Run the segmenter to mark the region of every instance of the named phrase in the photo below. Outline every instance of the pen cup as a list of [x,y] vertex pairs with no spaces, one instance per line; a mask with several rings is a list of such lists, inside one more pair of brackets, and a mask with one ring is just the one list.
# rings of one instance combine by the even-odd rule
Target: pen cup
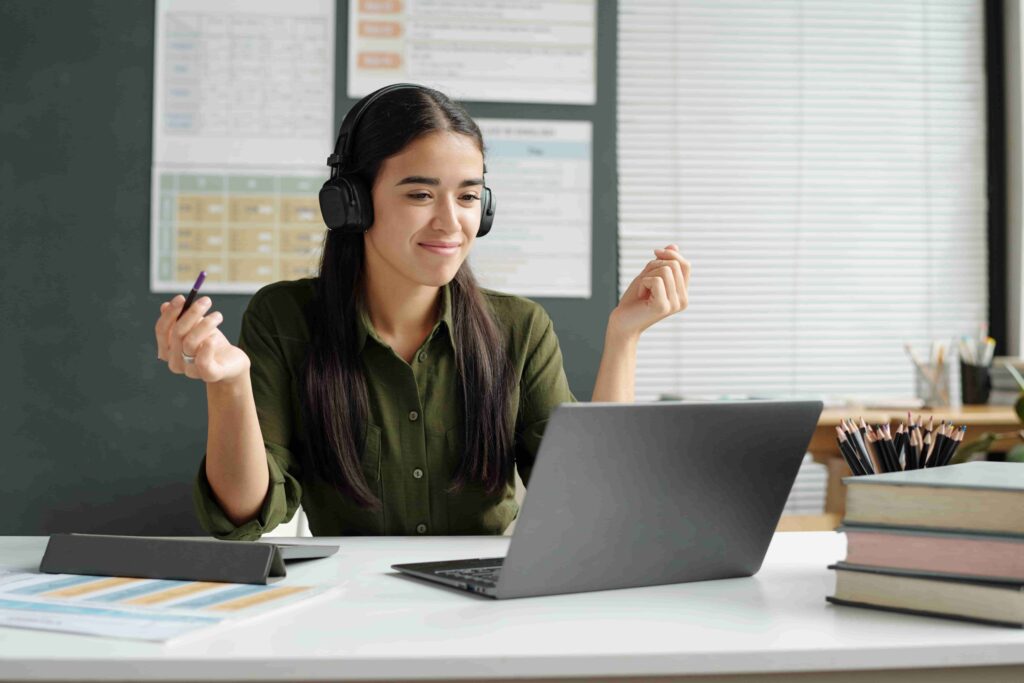
[[935,364],[926,364],[920,367],[915,366],[915,389],[916,395],[923,400],[926,407],[952,407],[955,398],[958,403],[959,395],[953,397],[951,375],[952,364],[944,364],[940,366],[937,373]]
[[961,392],[963,404],[968,405],[980,405],[988,403],[991,389],[991,378],[988,366],[971,365],[960,360],[961,384]]

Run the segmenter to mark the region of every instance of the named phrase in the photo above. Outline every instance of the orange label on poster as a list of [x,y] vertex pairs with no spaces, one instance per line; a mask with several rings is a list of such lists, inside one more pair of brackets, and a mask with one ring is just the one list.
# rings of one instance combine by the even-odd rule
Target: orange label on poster
[[377,69],[391,69],[401,67],[401,57],[398,53],[382,52],[360,52],[358,55],[358,64],[360,68]]
[[397,13],[401,12],[403,8],[401,0],[360,0],[359,7],[361,12],[371,14],[382,14]]
[[399,38],[402,34],[402,25],[396,22],[376,21],[361,21],[359,24],[359,34],[361,37],[374,38]]

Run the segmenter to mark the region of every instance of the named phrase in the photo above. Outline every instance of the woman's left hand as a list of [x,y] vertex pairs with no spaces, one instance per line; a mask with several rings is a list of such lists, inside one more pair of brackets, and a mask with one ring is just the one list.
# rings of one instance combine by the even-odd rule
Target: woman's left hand
[[639,337],[640,333],[658,321],[685,309],[688,304],[687,290],[691,269],[690,263],[679,253],[677,245],[673,244],[663,249],[654,249],[655,257],[630,284],[609,319],[609,332],[626,337]]

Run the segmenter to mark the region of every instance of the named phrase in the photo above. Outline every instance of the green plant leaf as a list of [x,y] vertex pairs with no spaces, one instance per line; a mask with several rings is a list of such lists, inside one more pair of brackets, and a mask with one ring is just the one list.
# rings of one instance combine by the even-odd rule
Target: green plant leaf
[[1006,455],[1006,462],[1013,462],[1024,463],[1024,444],[1016,444]]
[[1024,423],[1024,392],[1018,398],[1014,405],[1015,411],[1019,419]]
[[965,443],[960,446],[951,460],[949,464],[956,464],[966,462],[970,456],[980,452],[987,452],[999,436],[992,432],[985,432],[980,437],[973,441]]

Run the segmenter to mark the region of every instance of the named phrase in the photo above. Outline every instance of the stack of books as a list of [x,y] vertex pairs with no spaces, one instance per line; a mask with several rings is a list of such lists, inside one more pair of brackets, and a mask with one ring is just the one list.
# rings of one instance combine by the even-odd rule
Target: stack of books
[[826,598],[831,603],[1020,627],[1024,629],[1024,463],[971,462],[952,466],[844,478],[847,488],[847,509],[840,531],[847,536],[847,558],[829,567],[837,572],[835,595]]

